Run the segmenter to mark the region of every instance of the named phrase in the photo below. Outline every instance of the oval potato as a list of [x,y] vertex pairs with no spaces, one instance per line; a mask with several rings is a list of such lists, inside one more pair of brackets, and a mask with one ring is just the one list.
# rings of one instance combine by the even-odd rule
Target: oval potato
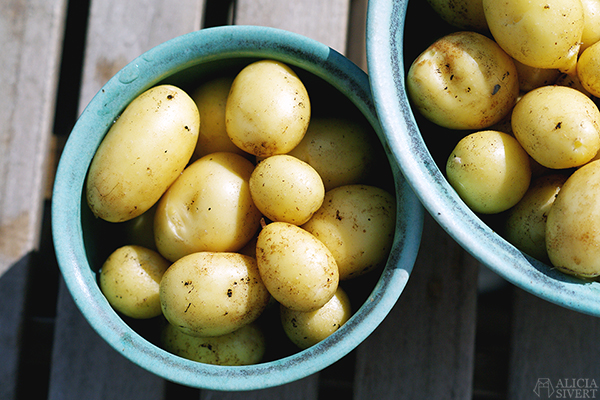
[[210,337],[199,337],[188,335],[170,324],[166,324],[161,335],[161,342],[165,350],[184,358],[194,361],[213,365],[236,366],[258,364],[262,359],[266,349],[266,344],[264,335],[256,324],[252,323],[225,335]]
[[325,339],[336,331],[349,320],[352,314],[350,300],[345,291],[340,286],[334,295],[327,303],[317,310],[307,312],[291,310],[280,305],[280,316],[283,328],[289,339],[297,346],[301,349],[305,349],[316,344]]
[[537,68],[558,69],[563,72],[574,73],[576,68],[578,54],[584,27],[584,12],[581,0],[534,0],[530,1],[512,0],[483,0],[483,9],[490,30],[495,40],[510,56],[524,64]]
[[553,266],[565,273],[582,277],[592,278],[600,275],[600,231],[598,227],[600,223],[600,160],[595,160],[581,167],[572,174],[563,185],[548,215],[546,230],[546,244],[549,258]]
[[531,170],[529,156],[515,138],[503,132],[489,130],[473,133],[461,139],[448,158],[446,165],[446,174],[449,182],[466,204],[475,212],[486,214],[495,214],[509,209],[519,202],[527,190],[531,180]]
[[320,308],[332,298],[338,286],[339,280],[339,273],[334,257],[322,242],[306,231],[295,225],[284,222],[274,222],[265,226],[259,234],[256,247],[256,258],[262,280],[275,300],[289,309],[303,311],[311,311]]
[[309,232],[322,242],[332,253],[339,270],[340,280],[345,280],[362,275],[385,263],[393,242],[395,232],[396,212],[396,205],[394,197],[386,191],[374,186],[358,184],[338,187],[327,192],[322,206],[302,228]]
[[466,31],[451,33],[437,40],[414,60],[407,74],[407,89],[410,100],[421,113],[431,121],[443,127],[454,129],[479,129],[486,128],[500,121],[510,112],[516,101],[519,91],[517,71],[513,61],[494,41],[479,33]]
[[255,205],[266,217],[273,221],[288,222],[297,225],[304,224],[318,210],[322,203],[325,195],[325,190],[323,182],[317,171],[308,164],[290,155],[275,155],[265,159],[256,166],[249,179],[250,192]]
[[138,319],[152,318],[161,315],[161,309],[159,295],[159,286],[163,275],[171,264],[158,253],[150,249],[135,245],[126,245],[115,250],[107,259],[100,270],[99,283],[101,290],[113,308],[126,316]]
[[224,251],[231,252],[238,251],[253,237],[260,227],[261,214],[252,201],[248,182],[255,165],[241,155],[233,153],[221,152],[208,155],[189,165],[159,201],[154,218],[154,232],[157,249],[166,258],[173,261],[192,253],[202,251]]
[[186,92],[172,85],[161,85],[147,90],[131,102],[112,126],[98,148],[89,168],[86,186],[86,195],[87,201],[94,215],[110,222],[122,222],[139,216],[153,206],[181,173],[192,156],[197,141],[200,123],[198,110],[194,102]]
[[220,336],[234,331],[256,320],[265,308],[270,299],[270,295],[262,281],[257,267],[256,260],[251,257],[235,253],[197,252],[184,257],[172,264],[163,276],[160,285],[160,301],[163,314],[169,322],[186,334],[194,336]]
[[263,157],[289,152],[301,141],[308,127],[311,111],[309,96],[303,83],[292,69],[282,62],[271,60],[261,60],[250,64],[238,73],[232,85],[226,104],[226,128],[229,136],[235,145],[247,152],[256,156]]
[[511,123],[513,134],[530,156],[543,166],[556,169],[561,169],[581,166],[591,160],[596,154],[600,148],[600,112],[592,100],[584,94],[575,89],[565,86],[545,86],[533,90],[525,94],[515,106],[512,114]]

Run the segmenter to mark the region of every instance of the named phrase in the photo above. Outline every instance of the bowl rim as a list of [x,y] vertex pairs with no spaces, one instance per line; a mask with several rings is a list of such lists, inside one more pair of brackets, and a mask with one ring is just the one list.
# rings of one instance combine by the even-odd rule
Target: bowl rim
[[[52,232],[57,261],[67,287],[78,308],[95,331],[117,351],[134,363],[165,379],[191,387],[229,391],[263,389],[291,382],[313,374],[332,364],[354,349],[379,325],[394,305],[403,291],[414,265],[421,238],[424,209],[404,179],[400,170],[391,157],[377,118],[366,73],[338,52],[321,43],[298,34],[275,28],[237,25],[207,28],[174,38],[151,49],[129,63],[103,86],[80,115],[66,143],[58,165],[52,196]],[[375,288],[366,301],[347,323],[325,340],[307,349],[281,359],[249,366],[217,366],[190,361],[169,353],[143,338],[123,321],[110,306],[100,290],[85,253],[81,215],[83,182],[96,149],[114,119],[135,96],[172,74],[202,62],[233,58],[272,58],[307,71],[323,79],[350,98],[373,126],[387,153],[396,181],[396,195],[398,200],[397,231],[390,256]]]
[[458,196],[434,161],[423,140],[407,97],[404,76],[405,65],[403,57],[404,31],[408,0],[371,0],[368,6],[367,29],[367,61],[375,104],[383,131],[407,180],[426,209],[437,222],[451,237],[480,262],[509,282],[532,294],[558,305],[589,315],[600,316],[600,282],[588,281],[567,275],[527,255],[505,240],[482,221]]

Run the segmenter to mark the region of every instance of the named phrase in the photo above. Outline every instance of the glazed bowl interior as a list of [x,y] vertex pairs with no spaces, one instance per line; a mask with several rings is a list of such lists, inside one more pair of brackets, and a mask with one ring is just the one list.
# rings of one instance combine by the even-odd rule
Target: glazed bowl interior
[[367,42],[367,59],[374,100],[382,128],[394,155],[401,167],[407,180],[426,209],[441,226],[465,249],[483,264],[511,283],[539,297],[567,308],[591,315],[600,316],[600,283],[581,279],[564,274],[518,250],[491,227],[495,225],[494,217],[485,217],[472,212],[456,193],[447,180],[443,171],[447,157],[460,137],[426,135],[438,129],[412,109],[406,93],[405,76],[413,60],[435,40],[447,33],[459,30],[448,25],[435,14],[426,2],[402,0],[370,0],[368,9]]
[[[384,139],[373,104],[367,75],[347,59],[325,45],[292,33],[271,28],[244,26],[230,26],[200,30],[177,38],[158,46],[138,57],[112,78],[95,96],[78,119],[62,154],[54,186],[52,209],[53,236],[58,262],[67,286],[80,311],[100,336],[132,362],[168,380],[193,387],[221,390],[246,390],[267,388],[301,379],[332,364],[350,352],[370,334],[386,316],[401,294],[411,273],[419,245],[423,220],[422,206],[404,179]],[[326,108],[342,115],[360,114],[373,128],[373,132],[379,137],[385,161],[381,176],[387,177],[397,201],[396,232],[391,252],[385,266],[352,284],[358,298],[353,317],[341,328],[325,340],[303,351],[291,348],[285,344],[276,344],[276,350],[267,351],[264,362],[256,365],[231,367],[210,365],[184,359],[163,350],[157,341],[152,322],[127,320],[113,310],[99,289],[96,274],[104,260],[119,240],[115,225],[93,218],[82,194],[87,171],[96,150],[109,128],[128,103],[148,88],[160,83],[172,83],[186,89],[220,74],[234,73],[252,61],[265,58],[275,59],[289,64],[305,82],[315,111]],[[269,344],[279,342],[274,333],[266,333]]]

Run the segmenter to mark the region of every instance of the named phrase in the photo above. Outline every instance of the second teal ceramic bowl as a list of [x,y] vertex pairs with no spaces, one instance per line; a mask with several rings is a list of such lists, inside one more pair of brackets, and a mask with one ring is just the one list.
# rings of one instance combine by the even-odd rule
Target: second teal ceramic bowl
[[[449,32],[444,24],[423,1],[394,0],[371,0],[369,4],[367,26],[367,58],[370,78],[376,107],[384,133],[390,145],[394,157],[403,170],[406,178],[424,206],[437,222],[465,249],[486,266],[511,283],[539,297],[564,307],[595,316],[600,316],[600,282],[585,281],[562,273],[520,251],[505,240],[463,202],[449,183],[440,168],[440,158],[435,156],[436,147],[451,146],[440,138],[439,143],[426,142],[422,134],[427,122],[413,112],[406,93],[405,78],[407,69],[415,58],[434,40]],[[453,146],[445,148],[449,153]]]
[[[58,167],[52,200],[52,219],[54,242],[59,265],[67,286],[81,312],[100,336],[132,362],[168,380],[192,387],[231,391],[267,388],[304,378],[332,364],[350,352],[370,334],[387,315],[402,293],[413,267],[419,245],[423,220],[422,206],[404,179],[384,139],[374,107],[367,75],[345,57],[324,45],[302,36],[271,28],[244,26],[228,26],[197,31],[177,38],[158,46],[138,57],[113,77],[96,95],[81,115],[67,142]],[[287,63],[317,88],[331,87],[340,97],[340,105],[348,101],[359,111],[373,128],[388,156],[397,202],[397,226],[392,250],[386,265],[371,278],[372,284],[352,318],[341,328],[325,340],[303,351],[297,351],[277,356],[257,365],[233,367],[209,365],[183,359],[165,351],[150,338],[139,333],[144,328],[126,321],[113,310],[99,289],[96,272],[106,256],[106,242],[112,235],[99,233],[105,227],[92,219],[82,195],[86,173],[96,150],[110,126],[129,102],[151,86],[166,81],[184,86],[192,81],[237,68],[259,58],[275,59]]]

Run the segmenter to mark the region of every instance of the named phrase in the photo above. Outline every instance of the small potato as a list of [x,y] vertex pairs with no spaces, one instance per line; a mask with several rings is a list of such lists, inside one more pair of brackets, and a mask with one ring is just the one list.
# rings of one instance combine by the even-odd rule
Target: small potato
[[448,23],[463,30],[473,30],[481,32],[485,32],[488,28],[486,19],[483,11],[482,0],[426,0],[438,15]]
[[139,245],[155,251],[157,251],[154,234],[154,217],[157,207],[157,203],[148,210],[142,214],[134,218],[123,223],[123,229],[125,233],[125,239],[128,244]]
[[475,212],[486,214],[495,214],[509,209],[519,202],[529,187],[531,176],[529,156],[514,137],[502,132],[488,130],[474,133],[467,136],[460,140],[448,158],[446,166],[446,172],[449,182],[466,204]]
[[511,121],[513,134],[529,155],[542,165],[549,168],[560,169],[580,166],[591,160],[600,148],[600,112],[592,100],[582,93],[574,89],[564,86],[545,86],[526,93],[516,105],[513,111]]
[[581,0],[534,0],[530,1],[514,0],[483,0],[483,8],[489,28],[495,40],[510,56],[524,64],[535,68],[557,69],[569,73],[574,73],[577,62],[577,58],[584,27],[584,12]]
[[336,187],[351,184],[362,183],[368,175],[372,172],[377,154],[375,134],[369,126],[348,119],[319,117],[311,119],[307,132],[302,140],[289,154],[311,165],[319,174],[323,181],[326,192]]
[[163,314],[169,322],[186,334],[194,336],[220,336],[234,331],[256,320],[265,308],[270,299],[270,295],[261,279],[255,259],[236,253],[197,252],[184,257],[172,264],[164,275],[160,285],[160,301]]
[[546,247],[545,234],[547,216],[561,188],[568,176],[567,174],[550,174],[552,175],[541,176],[533,181],[523,198],[512,208],[507,213],[505,221],[505,238],[517,248],[535,258],[543,262],[549,263]]
[[592,278],[600,275],[600,231],[598,227],[600,223],[600,160],[586,164],[573,173],[563,185],[548,215],[546,229],[546,244],[549,258],[553,266],[568,274],[583,277]]
[[593,44],[600,41],[600,0],[581,0],[584,12],[584,27],[581,40],[580,53]]
[[211,337],[196,337],[187,334],[170,324],[166,324],[162,331],[161,340],[163,347],[171,353],[190,360],[208,364],[230,366],[250,365],[259,363],[263,358],[266,348],[265,336],[255,324],[251,323],[226,335]]
[[114,251],[105,262],[100,271],[99,283],[101,290],[113,308],[126,316],[138,319],[152,318],[161,315],[161,309],[159,295],[159,285],[163,275],[171,264],[155,251],[136,245],[126,245]]
[[577,76],[583,88],[596,97],[600,97],[600,42],[597,43],[587,48],[580,56],[577,69]]
[[337,290],[339,279],[339,273],[334,257],[322,242],[306,231],[295,225],[283,222],[274,222],[265,226],[259,234],[256,249],[256,259],[262,280],[275,300],[289,309],[301,311],[312,311],[321,307],[331,299]]
[[325,193],[323,182],[317,171],[308,164],[290,155],[276,155],[267,158],[259,163],[250,176],[249,183],[250,192],[255,205],[266,217],[273,221],[286,222],[298,225],[305,223],[321,206]]
[[201,251],[238,251],[253,237],[260,227],[261,214],[252,201],[249,186],[249,180],[254,166],[249,160],[235,153],[220,152],[208,155],[196,161],[185,169],[181,175],[163,196],[158,204],[154,219],[154,230],[156,245],[159,251],[165,258],[174,261],[188,254]]
[[231,152],[246,156],[247,154],[233,143],[227,134],[225,120],[225,114],[227,98],[234,78],[234,76],[226,76],[213,79],[204,83],[190,94],[196,103],[200,116],[200,127],[198,141],[193,155],[194,160],[198,159],[206,155],[217,152]]
[[339,270],[340,280],[345,280],[362,275],[383,264],[387,259],[395,235],[396,209],[394,197],[383,189],[367,185],[345,185],[327,192],[322,206],[302,228],[311,233],[324,244],[330,250],[334,257]]
[[308,93],[302,82],[290,67],[278,61],[270,60],[260,60],[249,65],[239,72],[232,85],[226,104],[226,127],[228,135],[236,146],[253,155],[263,157],[290,152],[300,142],[305,134],[310,120],[311,110]]
[[169,85],[162,85],[147,90],[130,103],[110,129],[98,148],[89,169],[86,186],[86,195],[87,201],[94,215],[110,222],[123,222],[141,215],[156,203],[162,195],[181,173],[192,156],[197,141],[200,123],[198,110],[193,100],[182,89]]
[[305,312],[290,310],[280,305],[280,315],[284,331],[290,340],[301,349],[305,349],[312,346],[325,339],[336,331],[347,322],[352,315],[350,300],[345,291],[339,286],[334,296],[322,307],[314,311]]
[[483,35],[473,32],[456,32],[440,38],[421,54],[412,64],[407,75],[407,89],[409,97],[416,108],[427,118],[440,126],[452,129],[481,129],[486,128],[502,120],[510,111],[514,105],[519,92],[519,85],[516,67],[510,57],[493,41]]
[[549,85],[555,83],[561,74],[558,69],[549,69],[537,68],[526,65],[516,60],[513,60],[516,68],[519,81],[519,87],[521,92],[525,93],[536,88]]

